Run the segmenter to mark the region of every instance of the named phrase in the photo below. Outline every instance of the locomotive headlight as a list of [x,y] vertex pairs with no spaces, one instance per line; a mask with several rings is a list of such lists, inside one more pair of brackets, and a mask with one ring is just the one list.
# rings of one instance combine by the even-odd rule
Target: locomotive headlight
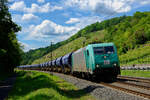
[[116,62],[115,64],[114,62],[114,66],[117,66]]
[[97,63],[96,67],[98,68],[99,66]]

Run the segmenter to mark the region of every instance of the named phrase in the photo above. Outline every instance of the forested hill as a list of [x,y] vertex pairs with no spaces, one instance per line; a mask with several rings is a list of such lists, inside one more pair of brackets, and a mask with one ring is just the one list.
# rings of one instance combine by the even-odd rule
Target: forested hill
[[[51,59],[47,58],[48,56],[49,58],[49,51],[50,53],[52,49],[54,53],[55,52],[58,53],[60,48],[63,48],[64,52],[59,54],[56,54],[54,58],[54,59],[58,57],[58,56],[62,56],[67,53],[78,49],[82,47],[84,45],[79,45],[78,42],[81,44],[81,42],[85,41],[85,45],[89,44],[90,43],[109,42],[114,42],[116,45],[118,49],[119,54],[123,54],[127,52],[129,50],[136,48],[140,45],[145,43],[150,40],[150,12],[137,12],[132,16],[126,16],[118,17],[103,21],[99,23],[99,22],[87,26],[79,31],[74,35],[67,40],[58,43],[54,45],[53,46],[52,48],[49,46],[45,48],[42,48],[30,51],[26,53],[25,52],[24,59],[22,62],[22,64],[31,64],[34,60],[34,63],[40,63]],[[65,48],[63,47],[68,47],[67,50],[64,50]],[[47,60],[42,60],[45,59]]]

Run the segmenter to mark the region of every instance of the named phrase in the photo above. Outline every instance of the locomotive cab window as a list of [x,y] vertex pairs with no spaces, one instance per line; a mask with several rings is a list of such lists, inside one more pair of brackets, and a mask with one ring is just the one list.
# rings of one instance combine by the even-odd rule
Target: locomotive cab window
[[87,54],[89,57],[89,51],[87,49]]
[[95,47],[93,48],[94,50],[94,54],[99,55],[104,54],[104,48],[102,47]]
[[108,47],[104,47],[105,54],[109,54],[114,53],[114,49],[113,46],[106,46]]
[[109,54],[114,53],[114,49],[113,46],[107,46],[105,47],[96,47],[92,48],[94,49],[94,54],[98,55],[105,54]]

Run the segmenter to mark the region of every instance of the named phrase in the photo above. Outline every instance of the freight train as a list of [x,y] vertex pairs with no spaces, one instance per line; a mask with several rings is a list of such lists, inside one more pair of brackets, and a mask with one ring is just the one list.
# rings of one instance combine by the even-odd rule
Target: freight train
[[65,73],[76,75],[79,75],[83,77],[89,77],[108,78],[116,78],[119,73],[120,75],[120,66],[118,57],[117,52],[116,46],[112,43],[100,43],[96,44],[90,44],[85,47],[78,50],[74,52],[69,53],[63,56],[51,61],[46,62],[41,64],[29,65],[19,66],[18,68],[22,69],[39,70],[53,71]]

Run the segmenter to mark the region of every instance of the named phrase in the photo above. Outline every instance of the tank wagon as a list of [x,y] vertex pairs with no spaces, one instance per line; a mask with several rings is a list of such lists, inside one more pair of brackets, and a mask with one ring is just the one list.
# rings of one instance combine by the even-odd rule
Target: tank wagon
[[[119,73],[120,75],[120,66],[118,57],[117,52],[116,46],[112,43],[100,43],[96,44],[90,44],[85,47],[78,50],[74,52],[72,52],[56,59],[52,61],[47,62],[42,64],[37,64],[33,66],[34,65],[28,65],[26,66],[27,68],[25,69],[33,69],[37,67],[38,65],[38,68],[43,69],[47,68],[51,71],[56,71],[64,73],[69,73],[77,75],[81,75],[82,77],[87,76],[98,77],[102,78],[111,77],[116,78]],[[24,68],[25,66],[19,66],[20,68]]]
[[56,59],[56,63],[57,69],[58,72],[62,72],[61,68],[62,70],[62,57],[60,57]]
[[62,67],[63,65],[62,72],[65,73],[70,73],[72,70],[71,71],[72,67],[72,53],[70,53],[62,57]]

